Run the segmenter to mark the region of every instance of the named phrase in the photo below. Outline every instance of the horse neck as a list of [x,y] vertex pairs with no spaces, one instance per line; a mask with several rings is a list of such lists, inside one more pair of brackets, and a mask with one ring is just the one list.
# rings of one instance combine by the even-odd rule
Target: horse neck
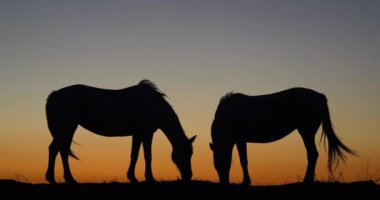
[[179,148],[185,144],[185,143],[188,139],[183,129],[177,116],[174,112],[174,111],[168,115],[167,116],[163,121],[162,124],[161,129],[168,139],[171,144],[173,148]]

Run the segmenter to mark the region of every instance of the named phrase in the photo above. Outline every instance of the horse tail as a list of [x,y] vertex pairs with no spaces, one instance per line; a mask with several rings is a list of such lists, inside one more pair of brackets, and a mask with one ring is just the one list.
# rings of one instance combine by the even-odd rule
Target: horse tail
[[69,153],[68,155],[72,157],[77,160],[80,160],[74,153],[70,148]]
[[[57,137],[56,132],[54,116],[53,105],[55,97],[57,93],[58,92],[54,91],[48,96],[45,109],[46,113],[48,128],[53,138]],[[78,160],[80,160],[79,159],[70,148],[68,154],[68,155]]]
[[329,107],[328,106],[327,99],[324,95],[323,109],[322,107],[323,112],[322,127],[322,134],[321,139],[323,138],[324,144],[326,140],[327,137],[328,143],[328,167],[330,174],[333,174],[333,172],[339,164],[340,160],[341,160],[345,163],[346,158],[344,154],[344,152],[351,154],[356,156],[356,155],[355,151],[354,151],[342,143],[341,141],[335,133],[330,117]]

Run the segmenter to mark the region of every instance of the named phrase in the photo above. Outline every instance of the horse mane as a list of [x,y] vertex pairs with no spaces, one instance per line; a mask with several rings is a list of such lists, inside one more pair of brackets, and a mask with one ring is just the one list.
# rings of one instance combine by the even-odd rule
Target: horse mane
[[178,128],[180,129],[184,136],[184,132],[181,126],[177,115],[170,103],[165,100],[167,99],[163,98],[168,96],[160,90],[158,88],[154,83],[149,80],[145,79],[142,79],[138,84],[138,86],[144,87],[155,92],[157,94],[161,96],[164,103],[167,107],[166,106],[167,110],[173,115],[169,115],[172,117],[178,122],[179,126]]
[[160,95],[164,97],[166,97],[168,96],[159,89],[158,88],[154,83],[149,80],[145,79],[141,80],[138,84],[139,86],[143,86],[151,89]]
[[236,94],[232,91],[225,94],[225,95],[220,98],[220,104],[221,104],[227,100],[234,94]]

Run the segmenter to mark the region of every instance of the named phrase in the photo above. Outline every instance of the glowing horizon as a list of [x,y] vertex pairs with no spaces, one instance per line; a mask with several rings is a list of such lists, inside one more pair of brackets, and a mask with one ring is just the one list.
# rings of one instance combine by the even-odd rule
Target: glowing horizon
[[[380,3],[367,1],[301,2],[243,1],[143,1],[132,0],[128,1],[84,1],[66,2],[14,1],[4,2],[0,8],[1,40],[0,53],[0,179],[18,179],[35,183],[45,183],[44,177],[47,166],[48,146],[52,138],[47,128],[44,108],[47,96],[54,90],[73,84],[84,84],[100,88],[119,89],[134,85],[143,79],[149,79],[168,95],[167,101],[173,106],[188,137],[199,135],[194,143],[193,168],[193,179],[217,181],[217,175],[212,162],[212,154],[209,148],[211,123],[220,97],[231,91],[254,95],[273,93],[292,87],[304,87],[313,89],[327,96],[333,124],[337,134],[345,144],[358,152],[360,157],[347,156],[347,166],[342,163],[335,173],[342,181],[353,181],[377,176],[380,168],[379,128],[380,110],[380,72],[378,51],[380,53],[380,14],[378,10]],[[131,137],[106,138],[78,128],[73,139],[82,145],[73,144],[72,148],[82,161],[70,159],[71,171],[78,182],[127,181],[126,174],[129,163],[131,147]],[[248,143],[249,170],[253,184],[277,184],[302,180],[307,166],[306,152],[300,136],[296,131],[280,141],[266,144]],[[156,131],[153,141],[153,175],[158,180],[173,180],[180,176],[170,157],[171,147],[163,132]],[[318,145],[320,130],[316,138],[319,155],[316,172],[317,180],[328,180],[326,153],[322,144]],[[235,148],[230,180],[235,183],[242,181],[239,159]],[[144,160],[141,148],[135,174],[140,181],[144,180]],[[59,155],[56,162],[56,180],[63,181],[62,165]]]

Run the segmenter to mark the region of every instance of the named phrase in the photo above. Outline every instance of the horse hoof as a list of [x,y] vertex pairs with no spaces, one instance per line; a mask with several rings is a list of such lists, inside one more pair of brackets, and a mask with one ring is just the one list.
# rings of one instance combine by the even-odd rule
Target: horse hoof
[[312,179],[305,179],[303,182],[303,184],[313,184],[314,182],[314,180]]
[[49,184],[56,184],[56,182],[54,178],[54,177],[45,176],[45,180],[49,182]]
[[157,181],[152,177],[153,178],[146,178],[146,181],[150,183],[153,183]]
[[226,186],[230,185],[229,181],[220,181],[219,183],[221,184],[219,185]]
[[131,184],[132,183],[137,183],[138,181],[135,176],[135,175],[131,173],[127,173],[127,177]]
[[71,178],[67,178],[66,180],[65,178],[65,183],[68,184],[77,184],[77,181],[75,179]]
[[131,184],[132,183],[135,184],[133,183],[138,183],[138,180],[136,179],[129,179]]
[[138,183],[138,179],[137,181],[136,177],[132,176],[128,176],[128,178],[131,184],[132,183]]
[[65,181],[66,184],[75,185],[78,183],[74,180],[75,181]]
[[53,185],[57,183],[56,182],[54,179],[46,179],[49,183],[49,184]]
[[251,183],[251,181],[249,180],[245,180],[240,184],[243,186],[249,186]]

